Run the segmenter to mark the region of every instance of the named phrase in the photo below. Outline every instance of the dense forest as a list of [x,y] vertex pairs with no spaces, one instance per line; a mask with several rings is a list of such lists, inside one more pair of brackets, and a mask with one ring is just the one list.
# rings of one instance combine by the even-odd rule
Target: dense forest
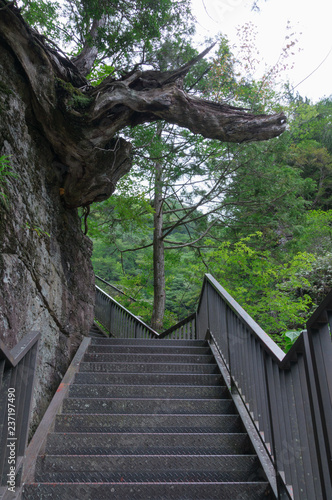
[[[195,89],[200,95],[261,112],[284,111],[288,119],[288,129],[279,137],[264,143],[222,144],[195,136],[177,127],[159,123],[128,131],[135,148],[135,167],[119,184],[116,193],[108,200],[92,207],[88,223],[88,233],[94,241],[93,263],[96,274],[119,288],[122,294],[100,282],[100,286],[148,323],[161,330],[170,326],[195,310],[204,273],[210,272],[282,347],[287,349],[305,327],[306,320],[332,287],[331,247],[332,227],[332,101],[329,97],[315,104],[291,90],[287,84],[277,85],[288,58],[288,50],[295,42],[285,48],[283,64],[268,69],[259,81],[253,79],[255,46],[248,43],[246,56],[232,52],[226,39],[220,36],[216,52],[206,63],[211,70],[204,72],[204,66]],[[157,300],[155,293],[156,261],[160,260],[160,246],[162,246],[165,298],[165,308],[159,325],[153,318],[153,307]],[[189,90],[198,76],[191,74],[186,83]],[[249,37],[251,27],[245,26],[242,33],[243,38]]]

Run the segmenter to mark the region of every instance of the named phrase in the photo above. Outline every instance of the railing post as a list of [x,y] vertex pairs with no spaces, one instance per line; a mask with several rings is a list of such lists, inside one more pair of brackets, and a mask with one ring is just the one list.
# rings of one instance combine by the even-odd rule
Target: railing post
[[40,334],[36,332],[29,332],[10,352],[0,340],[0,365],[1,369],[0,380],[0,489],[0,494],[2,499],[14,498],[20,487],[20,478],[27,441],[33,390],[37,353]]
[[[264,373],[266,390],[268,407],[268,416],[269,424],[271,432],[271,450],[270,452],[274,458],[273,463],[275,474],[278,493],[278,500],[281,500],[285,498],[289,498],[287,494],[285,497],[285,489],[278,472],[278,460],[275,439],[275,433],[272,415],[275,415],[276,409],[272,403],[271,398],[270,379],[274,380],[273,379],[273,374],[272,370],[268,375],[267,358],[267,354],[264,350]],[[272,363],[272,359],[270,357],[269,361]]]
[[[324,397],[322,393],[322,377],[326,377],[328,383],[332,388],[332,367],[331,363],[332,353],[331,335],[328,324],[326,323],[319,328],[310,327],[303,334],[306,354],[305,359],[310,403],[312,410],[312,415],[314,423],[314,431],[317,453],[323,498],[325,500],[330,500],[332,493],[332,462],[331,449],[332,443],[331,438],[332,412],[331,402],[332,390],[330,387],[330,395],[326,387]],[[324,364],[324,354],[327,358]],[[329,356],[330,362],[326,363]],[[316,345],[313,342],[317,340]]]

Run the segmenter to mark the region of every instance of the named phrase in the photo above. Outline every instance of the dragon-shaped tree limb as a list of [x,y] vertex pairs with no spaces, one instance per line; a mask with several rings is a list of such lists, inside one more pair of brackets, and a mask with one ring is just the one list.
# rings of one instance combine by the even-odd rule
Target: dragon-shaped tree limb
[[188,95],[183,89],[183,78],[195,63],[205,56],[210,47],[181,68],[169,72],[147,71],[134,71],[117,80],[107,76],[97,87],[90,87],[85,76],[93,61],[92,50],[82,51],[81,56],[71,61],[54,48],[24,21],[18,10],[10,3],[0,0],[0,41],[10,47],[20,65],[30,91],[33,111],[54,151],[54,168],[61,167],[64,174],[61,192],[68,207],[86,206],[95,201],[104,200],[112,194],[119,179],[130,170],[132,163],[132,148],[130,143],[117,134],[126,127],[161,120],[184,127],[196,134],[226,142],[262,141],[278,136],[286,129],[286,119],[284,114],[256,115],[242,109]]

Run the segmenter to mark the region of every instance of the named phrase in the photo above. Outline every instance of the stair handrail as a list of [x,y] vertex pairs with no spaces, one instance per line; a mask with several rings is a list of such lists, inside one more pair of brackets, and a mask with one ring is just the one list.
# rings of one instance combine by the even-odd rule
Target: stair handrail
[[12,349],[8,349],[4,342],[0,339],[0,498],[4,499],[8,497],[13,498],[13,494],[19,486],[19,478],[27,444],[35,374],[40,332],[32,331],[25,335]]
[[180,338],[195,338],[196,334],[196,312],[190,315],[176,324],[161,333],[156,331],[139,318],[132,313],[103,290],[96,285],[95,319],[114,337],[135,338],[165,338],[166,336],[173,339]]
[[332,347],[331,339],[332,321],[332,292],[328,295],[323,303],[308,321],[306,330],[300,336],[286,355],[230,295],[210,274],[206,274],[204,280],[197,311],[197,326],[198,338],[205,338],[207,334],[219,353],[228,376],[228,381],[233,392],[240,396],[248,415],[256,429],[275,469],[278,487],[278,498],[283,499],[289,498],[310,500],[315,499],[329,500],[332,496]]
[[119,293],[129,298],[131,301],[136,302],[136,299],[130,296],[118,288],[114,285],[110,283],[106,280],[96,275],[95,274],[95,278],[108,286],[114,290],[118,293]]

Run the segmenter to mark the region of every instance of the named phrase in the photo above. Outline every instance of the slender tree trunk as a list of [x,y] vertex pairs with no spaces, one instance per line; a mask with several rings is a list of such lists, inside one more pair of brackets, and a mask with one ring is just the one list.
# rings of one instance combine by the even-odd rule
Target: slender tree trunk
[[[152,329],[161,330],[163,327],[163,320],[165,312],[166,293],[165,288],[165,265],[164,252],[163,229],[163,193],[162,188],[163,184],[163,168],[162,163],[156,161],[155,168],[154,203],[154,226],[153,249],[154,279],[154,295],[153,310],[151,322]],[[157,135],[161,136],[161,127],[159,123]]]

